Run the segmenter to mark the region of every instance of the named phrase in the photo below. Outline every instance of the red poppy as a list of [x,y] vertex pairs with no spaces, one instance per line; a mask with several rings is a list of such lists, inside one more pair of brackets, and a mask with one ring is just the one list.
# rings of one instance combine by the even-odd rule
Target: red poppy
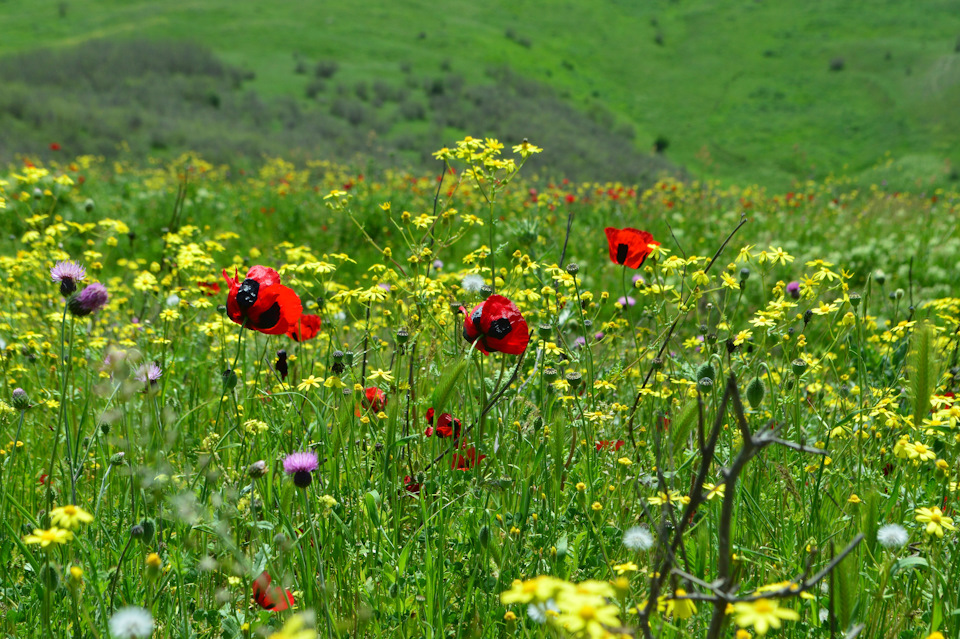
[[418,494],[421,489],[421,483],[414,481],[416,480],[407,474],[404,478],[404,487],[407,492],[413,494]]
[[280,276],[274,269],[258,265],[251,268],[242,283],[236,273],[233,279],[228,277],[225,268],[222,273],[230,288],[227,301],[227,313],[231,320],[238,324],[246,324],[246,327],[266,334],[275,335],[285,334],[296,326],[302,315],[302,304],[296,293],[290,288],[280,284]]
[[363,400],[357,407],[354,414],[359,417],[361,414],[361,410],[368,410],[377,413],[381,411],[386,407],[387,399],[385,392],[377,387],[369,387],[365,389]]
[[287,331],[287,335],[292,339],[299,342],[308,340],[314,338],[320,332],[321,324],[321,319],[318,315],[308,314],[303,314],[298,322]]
[[485,458],[487,455],[477,455],[475,447],[464,448],[461,444],[461,448],[463,455],[454,452],[452,461],[451,468],[457,470],[469,470]]
[[199,281],[197,284],[199,288],[205,292],[206,296],[212,296],[221,292],[221,287],[217,282],[213,282]]
[[286,610],[295,603],[294,598],[289,590],[284,589],[279,586],[271,586],[272,578],[265,570],[252,584],[252,590],[254,599],[258,605],[267,610],[276,612]]
[[441,438],[446,438],[450,437],[459,438],[461,431],[461,421],[455,418],[449,413],[441,413],[437,419],[436,427],[434,429],[434,417],[435,413],[434,408],[429,408],[426,414],[426,420],[429,425],[425,433],[428,437],[434,434]]
[[612,448],[615,452],[619,450],[619,448],[626,444],[624,440],[618,440],[614,441],[608,440],[599,440],[596,444],[596,450],[598,451],[607,449]]
[[645,260],[652,252],[652,247],[661,245],[655,241],[650,233],[632,228],[619,229],[607,227],[605,231],[608,241],[610,258],[614,263],[639,270]]
[[496,352],[518,355],[524,352],[530,340],[528,326],[516,305],[510,300],[500,295],[492,295],[476,306],[468,316],[463,306],[459,308],[465,315],[463,331],[464,338],[471,343],[476,343],[478,349],[485,354]]
[[49,145],[50,150],[53,151],[60,151],[62,146],[58,143],[54,142]]

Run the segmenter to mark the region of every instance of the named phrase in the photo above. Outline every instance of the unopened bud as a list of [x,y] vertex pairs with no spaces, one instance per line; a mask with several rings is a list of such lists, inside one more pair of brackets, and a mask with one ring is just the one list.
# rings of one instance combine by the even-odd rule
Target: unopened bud
[[27,393],[21,388],[15,388],[12,394],[12,405],[15,410],[20,411],[26,411],[30,406],[30,402]]
[[249,466],[247,470],[247,475],[252,479],[256,479],[264,477],[267,472],[267,466],[265,460],[258,460]]

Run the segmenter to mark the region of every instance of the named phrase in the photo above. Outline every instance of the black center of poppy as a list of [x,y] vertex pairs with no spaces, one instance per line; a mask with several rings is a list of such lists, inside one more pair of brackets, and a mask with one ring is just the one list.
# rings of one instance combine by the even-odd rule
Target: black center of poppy
[[616,260],[618,264],[624,264],[627,258],[629,248],[627,244],[621,243],[617,247]]
[[269,309],[261,314],[255,323],[256,328],[263,329],[268,329],[274,327],[279,322],[280,316],[280,304],[275,302]]
[[502,339],[513,330],[510,321],[506,318],[500,318],[490,323],[490,328],[487,334],[490,337],[497,339]]
[[298,471],[294,473],[293,478],[294,483],[297,487],[304,488],[308,487],[312,482],[312,474],[308,471]]
[[257,300],[260,283],[255,280],[247,278],[243,282],[237,293],[237,303],[241,310],[246,310],[253,306]]

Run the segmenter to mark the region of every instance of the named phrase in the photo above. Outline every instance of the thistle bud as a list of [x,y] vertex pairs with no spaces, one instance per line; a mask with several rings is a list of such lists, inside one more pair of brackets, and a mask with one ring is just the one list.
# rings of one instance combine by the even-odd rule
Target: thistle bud
[[703,377],[697,381],[698,390],[704,393],[709,392],[712,388],[714,383],[712,379],[707,377]]
[[541,324],[538,328],[538,333],[541,339],[546,340],[550,338],[553,331],[551,326],[547,324]]
[[576,390],[580,385],[582,381],[582,375],[578,372],[570,372],[565,375],[565,379],[572,389]]
[[568,274],[573,275],[577,275],[579,271],[579,266],[575,263],[571,263],[566,266],[566,270]]
[[15,410],[20,411],[26,411],[30,406],[30,402],[27,393],[21,388],[15,388],[12,394],[12,405]]
[[93,199],[88,198],[84,203],[84,207],[85,211],[89,213],[93,211],[95,207],[95,203]]
[[217,309],[218,314],[222,316],[226,316],[227,309],[225,305],[219,305],[218,304]]
[[238,382],[238,378],[236,372],[232,369],[228,368],[222,372],[222,381],[224,386],[226,390],[231,390],[235,388]]
[[813,318],[813,314],[812,310],[809,309],[803,313],[803,320],[805,325],[809,323],[812,319]]
[[858,293],[854,292],[849,294],[849,299],[850,303],[853,308],[857,308],[860,304],[862,300],[861,295]]
[[132,526],[130,530],[130,534],[132,538],[137,539],[143,539],[145,532],[143,526],[139,524],[135,524],[137,525]]
[[886,274],[881,270],[876,270],[873,277],[876,282],[882,286],[886,280]]
[[480,287],[480,295],[484,300],[491,296],[494,292],[494,288],[489,284],[485,284]]
[[663,367],[663,360],[660,358],[654,358],[651,362],[651,366],[654,371],[660,371]]
[[247,475],[252,479],[256,479],[264,477],[267,472],[267,466],[265,460],[258,460],[249,466],[247,470]]
[[894,296],[896,300],[899,300],[903,298],[905,294],[904,290],[901,288],[897,288],[894,292]]
[[344,352],[340,351],[341,350],[337,350],[332,353],[332,357],[335,363],[342,363],[342,362],[344,358]]
[[407,328],[399,328],[396,334],[397,343],[401,345],[406,344],[409,340],[409,332]]
[[741,285],[749,279],[751,273],[748,268],[742,268],[739,273]]
[[125,464],[125,452],[117,452],[111,456],[109,462],[111,466],[121,466]]
[[558,371],[554,368],[546,368],[543,373],[545,378],[548,383],[553,383],[558,377]]
[[347,366],[352,366],[354,363],[354,358],[355,356],[353,351],[346,351],[344,354],[344,361]]

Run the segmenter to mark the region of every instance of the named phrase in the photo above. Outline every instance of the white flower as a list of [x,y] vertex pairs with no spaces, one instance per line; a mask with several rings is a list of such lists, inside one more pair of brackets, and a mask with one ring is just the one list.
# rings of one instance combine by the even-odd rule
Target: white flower
[[649,550],[654,544],[654,537],[646,527],[642,526],[637,526],[629,529],[624,533],[623,540],[623,545],[630,550]]
[[118,609],[109,620],[109,627],[111,635],[116,639],[146,639],[152,635],[155,627],[154,621],[151,615],[146,609],[135,606]]
[[180,302],[179,296],[174,293],[166,298],[165,303],[168,306],[177,306]]
[[903,547],[909,541],[909,535],[906,529],[898,524],[888,524],[879,528],[877,534],[877,541],[886,548],[893,549]]
[[463,289],[467,292],[472,293],[479,293],[482,287],[485,283],[484,278],[478,274],[468,274],[463,279],[461,284]]
[[552,598],[543,603],[530,603],[527,610],[528,616],[535,622],[539,624],[544,624],[547,620],[547,611],[551,611],[555,613],[559,613],[559,609]]

